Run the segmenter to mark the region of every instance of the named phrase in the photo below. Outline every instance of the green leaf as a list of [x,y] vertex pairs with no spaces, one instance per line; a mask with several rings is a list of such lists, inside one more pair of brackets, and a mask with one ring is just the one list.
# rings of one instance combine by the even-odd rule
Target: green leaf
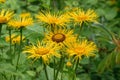
[[4,37],[0,38],[0,48],[2,48],[9,45],[10,44],[7,44]]
[[43,39],[43,28],[41,26],[35,25],[36,26],[31,26],[26,28],[25,30],[24,28],[24,33],[23,33],[26,38],[30,40],[29,41],[33,43],[37,41],[38,40],[39,40]]
[[35,11],[33,12],[39,11],[39,6],[35,5],[31,5],[27,7],[30,11]]
[[82,64],[89,64],[89,58],[85,57],[79,62]]
[[119,64],[120,64],[120,53],[118,53],[120,52],[116,53],[116,63]]
[[105,10],[105,14],[104,14],[107,20],[111,20],[115,18],[117,15],[117,10],[114,8],[106,8]]
[[37,74],[33,71],[26,71],[28,75],[33,76],[33,77]]
[[98,73],[101,73],[105,71],[105,69],[107,69],[113,67],[113,66],[115,62],[115,53],[113,53],[115,52],[111,53],[104,58],[99,64],[97,69]]

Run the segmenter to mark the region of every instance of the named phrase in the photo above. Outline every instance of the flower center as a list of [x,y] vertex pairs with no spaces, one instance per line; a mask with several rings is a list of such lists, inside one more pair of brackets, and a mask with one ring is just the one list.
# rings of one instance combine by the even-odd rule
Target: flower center
[[80,55],[84,54],[85,50],[85,49],[81,47],[77,47],[75,50],[75,52],[79,54]]
[[54,34],[52,37],[52,40],[58,43],[61,42],[63,42],[65,39],[66,38],[64,34],[60,33],[56,33],[58,34]]
[[77,17],[79,18],[77,19],[83,21],[87,19],[87,16],[84,15],[84,16]]
[[41,55],[45,55],[49,53],[49,50],[45,48],[37,48],[39,49],[35,50],[35,53]]

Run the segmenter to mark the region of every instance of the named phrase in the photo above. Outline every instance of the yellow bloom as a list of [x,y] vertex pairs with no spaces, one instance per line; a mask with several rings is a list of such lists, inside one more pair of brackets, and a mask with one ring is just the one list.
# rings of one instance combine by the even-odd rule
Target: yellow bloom
[[74,57],[74,60],[79,60],[83,57],[82,56],[90,57],[88,56],[95,56],[94,52],[97,51],[96,45],[92,42],[90,42],[86,40],[81,40],[83,41],[77,41],[67,45],[68,47],[67,51],[69,56],[70,57]]
[[0,0],[0,3],[3,3],[7,0]]
[[77,11],[71,12],[70,15],[73,20],[74,20],[75,24],[80,24],[80,27],[84,21],[85,23],[89,22],[97,22],[98,15],[97,17],[97,14],[93,11],[95,10],[90,10],[90,9],[86,11],[86,12],[80,9],[77,9]]
[[57,48],[58,47],[53,45],[53,44],[41,42],[38,42],[37,45],[35,45],[27,46],[23,52],[31,54],[27,57],[30,58],[35,58],[35,60],[39,58],[41,58],[44,64],[48,64],[50,59],[53,57],[51,56],[54,56],[60,58],[60,54],[59,54],[56,52]]
[[8,25],[14,28],[18,28],[17,29],[22,27],[26,27],[33,24],[33,20],[30,15],[27,14],[27,15],[23,13],[24,14],[21,14],[17,17],[16,17],[8,22]]
[[9,11],[9,10],[2,9],[0,12],[0,23],[6,23],[10,20],[14,13],[13,11]]
[[54,32],[49,32],[49,33],[45,35],[45,41],[48,42],[54,43],[56,45],[60,45],[58,46],[62,47],[66,45],[66,43],[72,42],[76,40],[76,36],[74,35],[73,34],[73,30],[61,29],[55,29]]
[[[12,34],[11,36],[11,40],[12,44],[20,44],[20,35]],[[10,36],[6,36],[5,40],[7,41],[5,42],[9,42],[10,40]],[[26,39],[24,38],[26,37],[22,36],[22,40]]]
[[36,14],[36,19],[37,17],[39,21],[44,23],[48,25],[49,26],[55,27],[56,26],[62,26],[62,27],[66,26],[66,22],[67,24],[70,20],[69,19],[69,15],[67,14],[63,14],[59,15],[55,14],[51,14],[50,12],[44,13],[40,12],[37,16]]
[[72,63],[68,61],[66,64],[67,67],[71,67],[72,65]]

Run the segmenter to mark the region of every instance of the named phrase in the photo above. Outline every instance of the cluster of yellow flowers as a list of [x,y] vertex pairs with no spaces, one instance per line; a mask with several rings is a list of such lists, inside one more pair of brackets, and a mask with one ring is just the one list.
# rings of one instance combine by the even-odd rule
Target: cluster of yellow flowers
[[[20,44],[20,35],[12,34],[11,37],[11,42],[13,45],[16,44]],[[6,40],[5,38],[6,42],[10,42],[10,36],[6,36]],[[22,41],[24,41],[25,37],[23,35],[22,37]]]
[[[79,24],[81,27],[83,23],[93,22],[97,22],[97,18],[98,18],[97,14],[92,10],[88,9],[90,10],[85,11],[81,9],[77,9],[77,10],[73,12],[69,12],[61,14],[57,14],[49,12],[40,12],[40,13],[36,15],[37,20],[42,24],[46,24],[47,28],[45,27],[43,27],[47,30],[45,33],[45,37],[42,42],[38,41],[37,45],[31,44],[33,45],[27,46],[26,46],[23,52],[25,53],[29,53],[28,59],[29,58],[34,58],[35,60],[40,58],[43,60],[44,64],[48,64],[52,56],[59,58],[64,55],[68,55],[69,59],[73,59],[74,61],[81,60],[83,56],[90,57],[88,56],[93,56],[95,55],[94,52],[97,51],[97,48],[94,42],[89,41],[85,40],[80,40],[76,37],[78,36],[74,34],[74,30],[70,29],[67,28],[69,23],[78,24]],[[23,13],[18,16],[15,16],[11,19],[10,19],[13,15],[14,14],[13,11],[8,11],[3,9],[3,10],[0,11],[0,23],[7,23],[9,27],[18,29],[26,27],[33,24],[34,22],[30,14],[31,13]],[[21,36],[15,37],[13,34],[12,39],[13,37],[12,41],[13,45],[15,43],[19,43],[20,37]],[[6,41],[9,41],[9,39],[7,36]]]

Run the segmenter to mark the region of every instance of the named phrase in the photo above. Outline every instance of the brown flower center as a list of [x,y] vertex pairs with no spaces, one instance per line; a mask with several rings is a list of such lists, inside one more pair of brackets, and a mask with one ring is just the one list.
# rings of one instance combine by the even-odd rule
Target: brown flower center
[[60,43],[58,42],[63,42],[65,39],[66,38],[64,34],[60,33],[56,33],[58,34],[54,34],[52,37],[52,40],[55,42]]

